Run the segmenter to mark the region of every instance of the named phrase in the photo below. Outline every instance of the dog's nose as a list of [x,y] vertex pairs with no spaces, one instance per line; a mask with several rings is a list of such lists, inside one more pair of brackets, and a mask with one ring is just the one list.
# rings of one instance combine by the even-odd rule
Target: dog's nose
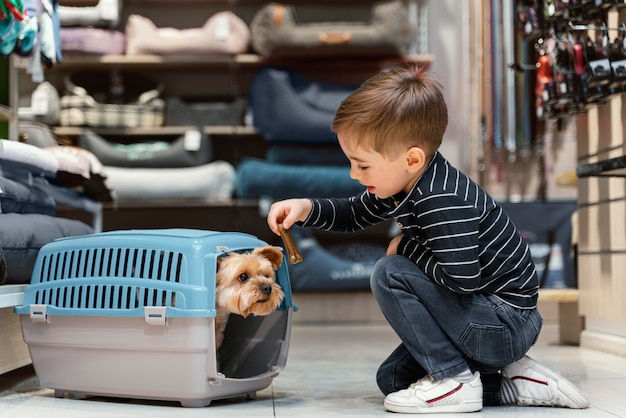
[[261,292],[266,295],[270,295],[272,291],[272,289],[270,285],[264,285],[260,287]]

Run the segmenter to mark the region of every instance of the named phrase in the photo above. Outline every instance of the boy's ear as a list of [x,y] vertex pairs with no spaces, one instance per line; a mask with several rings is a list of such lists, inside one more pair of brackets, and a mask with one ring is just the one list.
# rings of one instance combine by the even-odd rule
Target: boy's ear
[[414,173],[420,170],[425,166],[426,162],[426,155],[423,149],[417,146],[412,146],[414,147],[409,148],[406,154],[407,166],[407,170],[412,173]]

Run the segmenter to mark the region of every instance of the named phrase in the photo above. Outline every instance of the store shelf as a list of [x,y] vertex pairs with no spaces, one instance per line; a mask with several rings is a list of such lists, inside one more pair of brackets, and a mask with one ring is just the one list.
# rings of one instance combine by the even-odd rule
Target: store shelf
[[595,163],[586,164],[578,166],[576,173],[579,178],[588,177],[626,177],[626,155],[600,161]]
[[197,207],[224,208],[228,209],[241,208],[257,208],[260,201],[253,199],[232,199],[217,202],[213,200],[198,198],[157,199],[147,198],[144,199],[138,198],[136,199],[123,199],[110,203],[104,203],[104,208],[112,209],[135,208],[164,208]]
[[0,308],[13,307],[22,304],[24,296],[23,294],[26,287],[26,285],[4,285],[0,287]]
[[280,57],[270,59],[254,54],[243,54],[233,55],[225,54],[203,55],[169,55],[165,56],[148,54],[140,55],[65,56],[62,62],[52,67],[51,71],[63,71],[80,69],[133,68],[163,68],[184,66],[188,67],[225,67],[233,65],[255,67],[261,65],[284,65],[294,68],[303,67],[309,69],[321,68],[328,69],[329,65],[338,66],[342,69],[351,68],[375,67],[382,68],[400,63],[415,63],[419,65],[425,70],[431,66],[435,56],[431,54],[418,54],[407,56],[373,57],[369,56],[344,58],[322,58],[314,60],[291,59]]
[[[54,134],[64,136],[77,136],[81,134],[86,130],[94,131],[102,135],[135,136],[176,136],[184,134],[187,130],[194,130],[198,127],[190,126],[165,126],[150,128],[94,128],[70,126],[57,126],[53,128]],[[240,126],[203,126],[204,133],[210,135],[257,135],[257,132],[252,127]]]
[[4,121],[9,122],[14,120],[15,118],[15,112],[12,108],[5,105],[0,105],[0,121]]

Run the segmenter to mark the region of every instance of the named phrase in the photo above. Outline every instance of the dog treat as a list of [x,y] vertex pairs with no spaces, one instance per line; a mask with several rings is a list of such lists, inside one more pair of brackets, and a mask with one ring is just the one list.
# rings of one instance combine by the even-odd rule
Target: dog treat
[[288,254],[288,259],[291,264],[296,264],[302,261],[302,257],[297,248],[294,242],[291,234],[289,230],[285,229],[283,225],[279,223],[278,229]]

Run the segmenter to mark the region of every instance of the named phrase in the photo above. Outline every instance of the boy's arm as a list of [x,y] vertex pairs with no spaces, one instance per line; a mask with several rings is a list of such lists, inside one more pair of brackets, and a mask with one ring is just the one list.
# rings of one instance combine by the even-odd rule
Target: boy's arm
[[339,232],[353,232],[378,223],[388,218],[385,215],[391,208],[390,204],[375,198],[365,191],[362,194],[347,198],[329,198],[311,199],[312,204],[312,208],[307,219],[303,222],[303,226],[308,227],[313,227],[325,230]]

